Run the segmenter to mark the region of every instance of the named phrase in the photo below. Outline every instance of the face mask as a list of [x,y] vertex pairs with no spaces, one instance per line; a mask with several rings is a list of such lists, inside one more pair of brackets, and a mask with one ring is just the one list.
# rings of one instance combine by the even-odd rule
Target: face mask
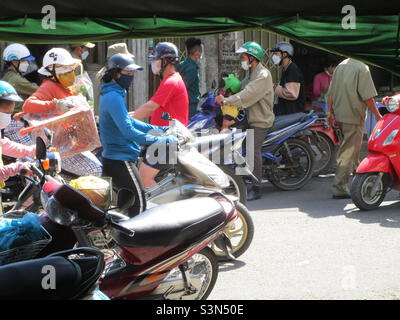
[[272,56],[272,60],[275,65],[279,65],[281,61],[281,58],[279,57],[280,56],[274,55]]
[[86,52],[83,52],[81,56],[82,60],[86,60],[87,59],[89,55],[89,51],[84,51]]
[[247,70],[245,71],[249,70],[250,67],[248,63],[246,62],[248,61],[241,61],[241,65],[242,69]]
[[22,73],[26,73],[29,67],[29,62],[25,61],[22,61],[19,66],[19,71]]
[[134,78],[134,76],[133,75],[129,75],[121,74],[121,76],[120,78],[116,80],[116,84],[117,83],[122,87],[127,90],[128,90],[131,85]]
[[0,129],[4,129],[4,128],[8,127],[9,123],[10,125],[11,119],[11,114],[7,114],[2,112],[0,112]]
[[60,83],[63,87],[67,88],[71,86],[75,83],[75,73],[74,71],[63,74],[57,75],[57,77]]
[[151,62],[151,66],[153,74],[158,75],[160,74],[161,68],[161,60],[156,60]]

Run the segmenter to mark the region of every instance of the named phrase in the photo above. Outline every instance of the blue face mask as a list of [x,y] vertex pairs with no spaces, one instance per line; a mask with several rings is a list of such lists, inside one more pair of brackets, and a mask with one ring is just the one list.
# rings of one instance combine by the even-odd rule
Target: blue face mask
[[129,75],[121,74],[121,76],[120,78],[116,80],[116,84],[117,83],[122,87],[127,90],[128,90],[131,85],[134,78],[134,76],[133,75]]

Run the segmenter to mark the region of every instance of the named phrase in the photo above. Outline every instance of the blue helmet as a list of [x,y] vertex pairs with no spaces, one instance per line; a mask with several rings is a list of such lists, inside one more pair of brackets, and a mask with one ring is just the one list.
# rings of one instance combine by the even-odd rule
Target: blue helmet
[[149,59],[167,59],[171,62],[173,63],[177,63],[179,59],[179,53],[178,49],[175,44],[168,42],[162,42],[157,44],[155,50],[152,55],[149,56]]
[[113,69],[119,69],[128,71],[143,70],[143,68],[135,63],[133,56],[129,54],[123,54],[119,53],[114,55],[109,58],[107,64],[107,68],[108,70]]
[[7,100],[17,102],[22,102],[24,101],[18,94],[13,86],[7,82],[3,81],[0,80],[0,100]]

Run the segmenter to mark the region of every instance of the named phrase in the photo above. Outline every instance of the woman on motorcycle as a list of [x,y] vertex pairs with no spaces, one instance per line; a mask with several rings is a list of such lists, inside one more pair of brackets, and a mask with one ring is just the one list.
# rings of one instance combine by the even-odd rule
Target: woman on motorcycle
[[132,56],[125,54],[117,54],[108,59],[107,70],[102,79],[103,83],[100,94],[100,103],[99,107],[100,123],[100,136],[103,147],[102,157],[103,159],[103,175],[111,177],[113,183],[118,189],[123,188],[131,189],[135,194],[136,201],[133,207],[129,209],[129,216],[131,217],[140,213],[146,209],[146,201],[136,164],[137,159],[140,153],[140,145],[160,144],[170,142],[178,142],[174,136],[156,136],[164,131],[164,127],[153,126],[133,118],[128,114],[127,108],[125,100],[126,94],[133,80],[134,74],[137,70],[144,70],[140,66],[136,65]]
[[[26,146],[12,141],[7,138],[2,138],[0,146],[0,189],[4,186],[4,182],[11,177],[20,174],[21,172],[25,172],[25,174],[30,174],[30,169],[22,162],[18,161],[8,165],[3,165],[2,158],[3,154],[11,157],[18,158],[32,157],[35,155],[36,147],[34,146]],[[11,114],[13,113],[16,103],[24,101],[17,93],[13,86],[4,81],[0,81],[0,129],[3,129],[8,126],[11,120]],[[0,206],[0,214],[2,214],[2,204]],[[1,204],[1,196],[0,198],[0,204]]]
[[[73,97],[72,86],[75,81],[75,69],[79,64],[79,60],[73,59],[71,55],[67,50],[60,48],[53,48],[46,53],[43,59],[43,65],[38,72],[45,77],[38,90],[27,99],[23,106],[23,112],[31,114],[33,118],[45,119],[60,115],[68,111],[73,105]],[[88,175],[101,176],[101,164],[95,156],[90,152],[85,152],[67,158],[63,158],[62,164],[62,168],[67,171],[79,176]]]

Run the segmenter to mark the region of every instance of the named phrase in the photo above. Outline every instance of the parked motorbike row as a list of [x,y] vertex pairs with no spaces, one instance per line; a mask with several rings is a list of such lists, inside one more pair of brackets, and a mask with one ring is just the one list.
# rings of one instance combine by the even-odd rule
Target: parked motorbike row
[[[25,209],[34,203],[44,209],[40,215],[42,227],[50,233],[52,240],[36,257],[44,259],[17,262],[0,268],[0,276],[12,274],[17,275],[21,285],[15,286],[5,298],[11,298],[50,297],[39,285],[42,274],[34,273],[49,260],[61,260],[54,265],[72,264],[80,266],[80,262],[100,260],[101,254],[85,249],[92,246],[103,250],[105,257],[104,268],[100,276],[97,272],[90,277],[91,285],[85,292],[79,291],[79,298],[87,297],[96,284],[109,299],[206,299],[214,286],[218,272],[218,257],[235,259],[246,251],[252,240],[254,229],[250,214],[245,206],[236,198],[225,193],[224,189],[229,187],[229,180],[223,171],[196,150],[196,142],[190,131],[176,120],[170,118],[170,127],[166,134],[175,134],[180,140],[177,156],[177,164],[162,174],[157,188],[148,191],[149,209],[132,219],[124,214],[134,201],[134,194],[128,190],[119,190],[117,207],[107,211],[99,209],[88,198],[65,182],[59,174],[61,170],[60,158],[51,146],[51,134],[48,132],[50,144],[46,147],[42,139],[38,138],[36,161],[32,162],[31,168],[34,178],[26,177],[27,183],[12,210],[5,214],[5,218],[18,218],[26,214]],[[84,247],[83,252],[70,251],[76,246]],[[73,290],[73,295],[63,298],[77,298],[78,294]],[[22,287],[30,287],[29,291],[21,294]],[[9,284],[3,283],[3,293]],[[51,298],[61,298],[56,292]],[[64,272],[61,266],[57,271]],[[102,297],[97,291],[96,297]],[[236,140],[244,140],[242,136]]]

